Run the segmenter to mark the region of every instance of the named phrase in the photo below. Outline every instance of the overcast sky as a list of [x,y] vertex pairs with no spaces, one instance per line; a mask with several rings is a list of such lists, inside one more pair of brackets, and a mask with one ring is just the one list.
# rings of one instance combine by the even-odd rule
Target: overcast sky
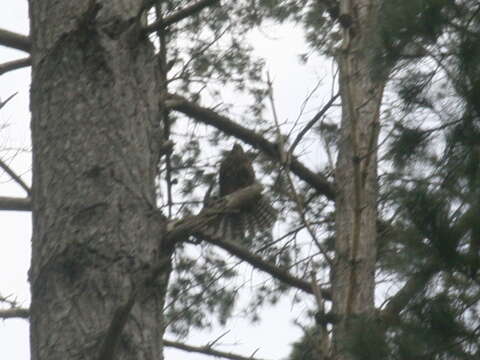
[[[322,70],[316,62],[306,67],[298,65],[298,55],[306,50],[301,31],[291,28],[266,27],[252,36],[257,53],[266,59],[268,70],[274,80],[278,114],[281,120],[296,118],[300,110],[300,106],[308,93],[320,79],[331,81],[327,77],[331,70],[330,66]],[[290,350],[290,344],[299,337],[300,331],[291,321],[305,309],[300,308],[292,312],[292,316],[287,316],[291,311],[291,305],[287,298],[278,306],[264,309],[261,325],[251,325],[239,318],[235,318],[226,329],[219,329],[211,333],[193,333],[186,342],[195,345],[203,345],[229,330],[220,343],[231,344],[220,349],[238,353],[248,356],[258,348],[256,356],[269,359],[277,359],[284,358]],[[18,93],[7,106],[0,110],[0,157],[12,167],[26,182],[30,184],[30,156],[29,109],[28,100],[29,94],[30,72],[27,68],[0,76],[0,99],[4,99],[14,93]],[[29,213],[0,211],[0,295],[16,298],[21,306],[29,307],[29,287],[27,279],[30,257],[31,218]],[[28,323],[23,320],[0,321],[0,358],[6,359],[29,360]],[[28,16],[27,1],[22,0],[4,2],[0,7],[0,28],[24,34],[28,34]],[[0,196],[25,196],[24,191],[0,171]],[[24,53],[8,49],[0,46],[0,63],[24,57]],[[204,359],[199,355],[166,349],[166,359]],[[329,93],[323,93],[313,100],[312,107],[318,108],[328,99]]]

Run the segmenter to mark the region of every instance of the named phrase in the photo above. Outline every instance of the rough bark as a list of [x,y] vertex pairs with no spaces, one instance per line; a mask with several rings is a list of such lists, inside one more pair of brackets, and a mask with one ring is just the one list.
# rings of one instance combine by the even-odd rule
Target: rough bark
[[167,255],[161,248],[162,218],[156,215],[154,178],[158,157],[160,107],[158,100],[159,78],[151,45],[140,29],[138,22],[142,2],[134,0],[110,1],[80,1],[30,0],[32,52],[32,85],[31,96],[33,160],[33,230],[30,278],[32,298],[31,309],[31,356],[33,360],[80,359],[162,359],[162,339],[164,330],[162,311],[168,272],[164,271],[153,280],[151,274]]
[[376,240],[377,165],[377,147],[379,114],[384,82],[373,78],[369,55],[371,49],[375,15],[376,0],[344,0],[341,9],[342,14],[351,18],[351,25],[343,30],[345,36],[343,46],[339,50],[337,59],[340,72],[340,90],[342,101],[342,113],[341,134],[336,171],[337,194],[336,199],[336,236],[335,247],[336,255],[332,274],[333,310],[339,320],[335,327],[333,339],[334,351],[334,359],[351,359],[346,346],[355,321],[353,320],[374,315],[374,303]]

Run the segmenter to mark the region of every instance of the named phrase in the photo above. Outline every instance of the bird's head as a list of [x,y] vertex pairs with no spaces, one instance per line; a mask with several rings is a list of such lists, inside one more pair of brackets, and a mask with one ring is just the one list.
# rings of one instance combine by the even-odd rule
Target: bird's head
[[237,143],[236,142],[233,146],[231,153],[236,154],[244,154],[244,153],[243,149],[241,145]]

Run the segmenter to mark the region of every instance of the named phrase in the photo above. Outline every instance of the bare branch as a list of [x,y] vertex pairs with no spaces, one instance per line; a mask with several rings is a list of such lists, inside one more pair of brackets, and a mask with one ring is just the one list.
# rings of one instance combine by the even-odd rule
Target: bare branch
[[11,61],[0,64],[0,75],[1,75],[7,72],[25,67],[27,67],[31,65],[31,60],[30,56],[25,58]]
[[268,97],[271,104],[274,121],[277,132],[277,138],[279,139],[278,148],[281,153],[281,171],[285,172],[285,175],[288,181],[292,195],[292,199],[296,205],[298,215],[313,240],[329,265],[332,266],[333,264],[332,260],[320,242],[307,219],[305,212],[304,203],[301,199],[297,191],[289,170],[291,156],[293,151],[287,154],[284,149],[285,145],[282,140],[280,129],[280,124],[278,120],[274,98],[273,87],[269,74],[267,72],[268,93]]
[[322,108],[307,124],[300,132],[292,144],[288,152],[292,155],[295,148],[299,143],[303,137],[313,126],[330,108],[333,105],[334,101],[341,95],[338,93],[332,97]]
[[[290,274],[288,271],[266,261],[259,256],[251,252],[247,249],[233,242],[225,240],[221,237],[206,230],[209,224],[217,218],[227,212],[230,212],[255,199],[261,194],[262,188],[261,184],[255,184],[235,192],[223,198],[224,201],[211,207],[203,209],[198,215],[187,217],[179,221],[173,222],[168,225],[165,240],[168,243],[184,240],[191,235],[218,246],[231,254],[248,263],[257,269],[265,272],[269,274],[273,277],[291,286],[312,294],[313,290],[311,284]],[[326,290],[322,290],[322,295],[329,300],[331,297],[330,291]]]
[[30,40],[28,36],[23,35],[8,31],[9,30],[0,29],[0,45],[1,45],[19,50],[25,51],[26,52],[30,52],[31,46]]
[[193,346],[189,345],[164,339],[163,342],[165,346],[176,348],[182,350],[189,352],[199,353],[233,360],[262,360],[259,358],[255,358],[251,356],[243,356],[227,352],[220,351],[212,349],[210,345],[202,346]]
[[15,93],[11,95],[4,101],[0,101],[0,109],[2,109],[11,99],[17,95],[17,92],[15,92]]
[[26,191],[28,196],[32,195],[31,194],[31,190],[25,183],[21,178],[21,177],[14,172],[5,162],[0,159],[0,168],[2,168],[16,183]]
[[[219,237],[213,237],[206,234],[199,233],[196,234],[201,238],[210,243],[216,245],[248,263],[254,267],[267,273],[286,284],[304,291],[310,294],[313,294],[313,290],[311,284],[290,274],[288,271],[282,269],[277,266],[266,261],[259,256],[250,252],[249,250],[235,243],[223,239]],[[324,297],[330,297],[330,292],[324,289]]]
[[[214,127],[222,131],[226,134],[233,136],[261,151],[275,161],[281,161],[281,152],[276,144],[272,143],[253,131],[238,124],[225,116],[221,115],[210,109],[202,107],[178,95],[171,94],[166,104],[171,108],[184,114],[198,121]],[[334,200],[335,196],[334,186],[324,177],[320,174],[316,173],[309,169],[302,163],[291,156],[290,163],[290,168],[292,172],[330,200]]]
[[31,199],[29,198],[18,198],[4,197],[0,197],[0,211],[4,210],[5,211],[31,211]]
[[206,7],[220,2],[220,0],[201,0],[197,2],[184,8],[179,10],[173,14],[153,23],[145,28],[146,33],[151,33],[171,25],[180,21],[199,12]]
[[28,319],[29,317],[29,311],[28,309],[20,308],[10,308],[12,309],[0,310],[0,319],[19,318]]

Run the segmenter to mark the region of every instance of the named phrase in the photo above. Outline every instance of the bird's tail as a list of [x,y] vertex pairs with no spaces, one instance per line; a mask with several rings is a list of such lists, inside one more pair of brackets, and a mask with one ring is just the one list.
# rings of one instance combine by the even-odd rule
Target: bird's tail
[[272,230],[277,217],[277,212],[272,206],[269,199],[263,195],[256,201],[247,207],[223,214],[213,223],[209,224],[208,231],[213,232],[215,236],[221,237],[225,240],[231,241],[243,244],[249,244],[255,238],[262,236],[271,236]]

